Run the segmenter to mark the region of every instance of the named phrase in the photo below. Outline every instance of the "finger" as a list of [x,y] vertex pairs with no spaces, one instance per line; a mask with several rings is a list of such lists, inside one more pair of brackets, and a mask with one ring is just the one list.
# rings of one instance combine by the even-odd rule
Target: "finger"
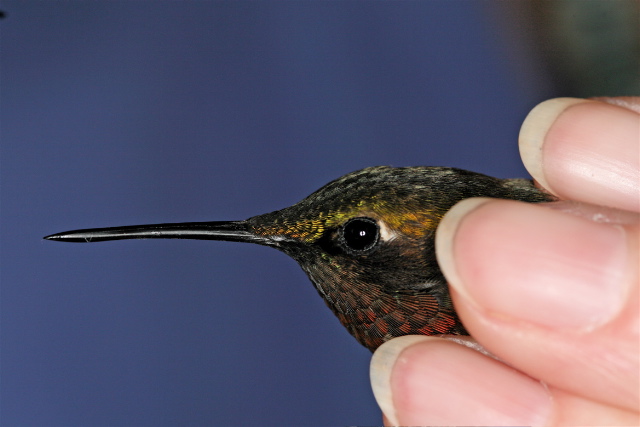
[[371,375],[374,394],[384,412],[384,425],[638,425],[638,414],[600,404],[545,385],[502,363],[464,346],[438,338],[418,336],[409,336],[394,339],[382,345],[374,354],[371,364]]
[[597,402],[557,389],[553,387],[549,387],[549,393],[551,394],[554,404],[554,409],[552,419],[549,424],[563,426],[636,426],[640,425],[640,415],[636,412],[615,407]]
[[470,199],[458,204],[444,217],[437,231],[436,248],[439,264],[450,285],[455,307],[467,329],[487,350],[518,369],[553,386],[593,400],[634,410],[639,407],[640,369],[638,287],[638,228],[636,219],[635,225],[618,225],[599,223],[542,206],[502,200]]
[[545,387],[540,383],[495,360],[476,351],[452,342],[436,338],[417,336],[407,336],[392,340],[382,345],[375,353],[371,363],[371,375],[374,394],[388,422],[392,425],[544,425],[551,414],[551,399]]
[[[522,159],[529,172],[541,185],[562,198],[640,212],[640,115],[630,109],[602,102],[568,98],[559,98],[546,101],[535,107],[526,118],[521,128],[519,140]],[[636,105],[629,101],[624,101],[629,105]]]

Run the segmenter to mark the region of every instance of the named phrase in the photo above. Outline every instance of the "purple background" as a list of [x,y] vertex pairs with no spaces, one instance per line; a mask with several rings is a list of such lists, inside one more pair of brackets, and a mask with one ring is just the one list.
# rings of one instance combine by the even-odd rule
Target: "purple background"
[[371,165],[436,165],[461,167],[501,177],[526,176],[517,152],[517,134],[523,118],[536,103],[553,95],[546,73],[537,63],[522,28],[531,25],[526,17],[514,18],[492,2],[264,2],[2,1],[6,18],[0,21],[1,55],[1,422],[6,426],[133,425],[141,426],[240,425],[379,425],[380,415],[367,380],[370,355],[338,323],[294,261],[269,248],[231,243],[195,241],[123,241],[89,245],[61,244],[41,240],[44,235],[71,229],[146,223],[242,219],[292,204],[327,182],[347,172]]

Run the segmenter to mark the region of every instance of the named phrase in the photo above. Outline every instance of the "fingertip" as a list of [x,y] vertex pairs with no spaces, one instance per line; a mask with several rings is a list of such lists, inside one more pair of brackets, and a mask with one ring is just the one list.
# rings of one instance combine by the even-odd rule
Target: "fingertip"
[[[374,392],[383,410],[387,424],[396,425],[540,425],[550,418],[552,403],[544,386],[498,361],[464,345],[434,337],[409,336],[394,339],[380,347],[380,354],[376,353],[372,362],[372,372],[378,363],[382,362],[383,384],[374,383]],[[382,384],[385,393],[382,399],[379,388]]]
[[519,149],[522,160],[527,170],[536,181],[545,188],[551,190],[544,173],[542,151],[546,136],[549,130],[560,114],[571,106],[580,103],[589,101],[577,98],[556,98],[542,102],[532,109],[523,122],[519,135]]
[[457,220],[456,229],[450,242],[445,242],[442,270],[451,285],[466,301],[492,315],[557,329],[578,330],[590,330],[614,317],[624,306],[629,285],[623,278],[629,264],[626,254],[626,233],[623,227],[597,223],[540,206],[505,200],[495,200],[475,206],[471,215],[467,210],[463,220]]
[[449,210],[442,219],[437,228],[435,241],[437,261],[449,284],[455,287],[456,290],[467,296],[463,286],[458,286],[462,281],[458,273],[455,262],[454,249],[455,240],[457,231],[463,220],[469,214],[485,204],[493,200],[489,198],[471,198],[460,201]]
[[399,425],[394,404],[391,382],[391,376],[396,362],[400,354],[407,348],[416,343],[431,339],[425,336],[411,335],[396,338],[386,342],[379,347],[374,353],[370,365],[370,378],[374,396],[384,416],[385,424],[394,425]]
[[[633,107],[632,101],[618,99],[618,103],[569,98],[558,98],[543,102],[534,108],[523,122],[519,138],[519,146],[524,165],[537,182],[550,192],[562,198],[637,212],[640,208],[640,148],[639,142],[640,118]],[[619,105],[624,100],[626,107]]]

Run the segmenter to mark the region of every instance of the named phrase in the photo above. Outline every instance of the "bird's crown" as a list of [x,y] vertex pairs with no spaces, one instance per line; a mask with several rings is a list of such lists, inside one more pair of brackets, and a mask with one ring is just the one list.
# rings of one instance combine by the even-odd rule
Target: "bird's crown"
[[[280,235],[304,243],[313,243],[324,237],[327,231],[341,227],[354,219],[371,220],[379,226],[381,239],[391,239],[399,235],[411,238],[420,238],[434,231],[439,221],[451,204],[440,189],[447,176],[453,177],[457,170],[446,168],[423,167],[395,168],[379,166],[364,169],[351,173],[329,183],[299,202],[287,208],[250,219],[256,233],[271,237]],[[365,228],[367,224],[359,224]]]

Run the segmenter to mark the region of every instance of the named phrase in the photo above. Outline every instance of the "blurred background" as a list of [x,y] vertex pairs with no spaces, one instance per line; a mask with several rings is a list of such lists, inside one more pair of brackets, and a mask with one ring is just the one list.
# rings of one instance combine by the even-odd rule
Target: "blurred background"
[[11,426],[377,425],[382,421],[367,380],[370,354],[342,328],[294,261],[270,248],[232,243],[197,241],[125,241],[86,245],[64,244],[41,240],[44,235],[71,229],[149,223],[242,219],[290,205],[339,175],[370,165],[433,165],[461,167],[500,177],[527,176],[518,157],[517,136],[521,121],[536,103],[555,96],[640,95],[637,1],[479,2],[475,1],[325,2],[287,1],[19,1],[0,1],[0,171],[1,425]]

